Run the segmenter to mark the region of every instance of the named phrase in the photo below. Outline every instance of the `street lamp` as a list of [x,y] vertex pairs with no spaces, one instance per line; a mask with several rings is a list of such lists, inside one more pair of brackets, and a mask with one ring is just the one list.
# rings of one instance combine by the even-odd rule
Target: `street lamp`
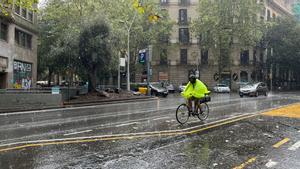
[[133,23],[135,20],[137,13],[136,11],[132,20],[129,24],[125,21],[120,21],[120,23],[124,23],[126,27],[127,31],[127,90],[130,91],[130,34]]

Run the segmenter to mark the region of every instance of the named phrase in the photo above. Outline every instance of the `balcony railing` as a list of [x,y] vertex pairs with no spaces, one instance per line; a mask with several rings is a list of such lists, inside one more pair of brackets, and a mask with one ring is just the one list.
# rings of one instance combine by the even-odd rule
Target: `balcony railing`
[[161,6],[165,6],[169,5],[169,0],[160,0],[160,4]]
[[178,3],[178,5],[182,6],[186,6],[190,5],[190,0],[179,0]]
[[191,22],[191,18],[190,17],[188,18],[183,20],[182,21],[179,17],[178,20],[177,24],[180,25],[189,25]]

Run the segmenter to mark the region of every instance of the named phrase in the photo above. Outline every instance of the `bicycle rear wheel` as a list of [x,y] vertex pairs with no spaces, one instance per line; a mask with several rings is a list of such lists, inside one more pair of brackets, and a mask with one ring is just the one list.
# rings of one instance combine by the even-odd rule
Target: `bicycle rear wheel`
[[176,111],[176,118],[179,123],[182,124],[186,123],[188,120],[190,115],[189,112],[188,108],[186,104],[182,104],[179,106],[178,107]]
[[208,118],[209,114],[209,107],[207,103],[202,103],[201,102],[200,107],[201,105],[200,110],[198,106],[198,112],[197,117],[202,121],[206,120]]

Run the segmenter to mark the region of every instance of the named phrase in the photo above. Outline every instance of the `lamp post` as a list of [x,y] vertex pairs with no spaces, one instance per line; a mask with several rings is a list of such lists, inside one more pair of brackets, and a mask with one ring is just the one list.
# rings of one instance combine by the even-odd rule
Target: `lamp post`
[[127,90],[130,91],[130,35],[131,29],[137,15],[137,13],[136,11],[132,20],[129,24],[128,26],[128,23],[125,21],[120,21],[120,23],[124,23],[126,27],[127,31]]

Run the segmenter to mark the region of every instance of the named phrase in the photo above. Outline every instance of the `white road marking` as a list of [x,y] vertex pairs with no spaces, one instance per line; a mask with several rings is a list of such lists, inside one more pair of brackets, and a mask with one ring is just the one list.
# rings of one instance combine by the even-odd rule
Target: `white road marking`
[[169,119],[171,117],[160,117],[162,118],[157,118],[153,119],[153,121],[165,119]]
[[78,134],[87,133],[92,131],[94,130],[84,130],[86,131],[82,131],[70,133],[64,134],[64,136],[74,135]]
[[268,163],[267,162],[265,166],[268,168],[271,168],[277,165],[279,163],[271,160],[273,159],[270,159]]
[[126,123],[117,125],[114,127],[119,127],[131,125],[136,124],[140,124],[140,122],[133,122],[131,123]]
[[289,150],[295,151],[296,150],[300,147],[300,141],[297,142],[288,149]]

